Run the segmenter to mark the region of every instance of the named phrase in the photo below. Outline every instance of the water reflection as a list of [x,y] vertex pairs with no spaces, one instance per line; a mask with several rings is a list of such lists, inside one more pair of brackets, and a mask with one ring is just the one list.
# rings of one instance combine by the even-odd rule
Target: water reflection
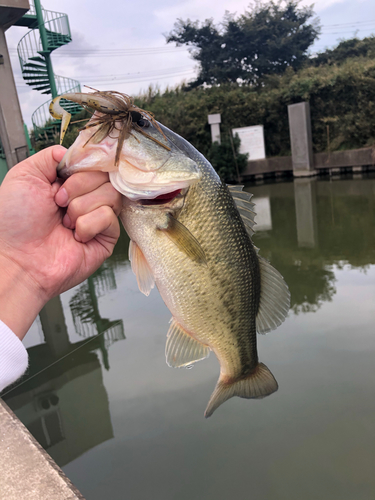
[[[375,179],[331,180],[319,180],[306,178],[287,183],[281,183],[258,186],[248,186],[246,190],[254,193],[255,200],[268,198],[270,203],[270,212],[267,216],[271,221],[272,230],[264,229],[261,224],[254,237],[255,244],[260,247],[262,255],[269,259],[284,277],[291,291],[291,307],[295,313],[315,311],[326,301],[330,301],[335,293],[335,275],[330,267],[334,265],[341,267],[345,264],[365,270],[368,265],[375,263],[375,186]],[[265,204],[255,207],[259,211]]]
[[124,329],[122,320],[111,321],[100,316],[98,305],[98,298],[110,291],[116,289],[116,283],[113,270],[109,263],[103,263],[105,264],[84,283],[80,287],[70,301],[70,307],[76,332],[81,336],[86,337],[96,337],[95,345],[99,346],[102,356],[102,360],[104,365],[107,370],[109,369],[108,348],[116,341],[125,339]]
[[125,339],[123,320],[112,321],[101,317],[98,305],[98,298],[116,288],[115,276],[111,264],[107,263],[80,286],[70,301],[70,305],[76,333],[86,339],[74,343],[70,341],[60,297],[53,298],[43,309],[40,314],[40,320],[45,342],[28,349],[30,365],[27,374],[11,388],[6,389],[4,398],[13,410],[39,442],[61,466],[70,462],[89,449],[113,437],[113,432],[109,409],[107,393],[103,383],[102,368],[97,352],[101,353],[103,366],[108,370],[109,366],[108,349],[114,342]]
[[[375,347],[374,325],[375,277],[375,179],[309,180],[246,187],[259,201],[256,208],[260,215],[255,242],[262,254],[284,275],[292,293],[292,312],[278,331],[258,338],[260,357],[272,370],[281,387],[276,394],[261,401],[250,401],[234,398],[208,421],[203,418],[203,411],[217,377],[217,360],[212,356],[191,370],[172,370],[165,365],[164,348],[170,315],[155,289],[147,298],[139,292],[127,258],[128,237],[123,232],[114,254],[100,271],[87,282],[49,305],[40,315],[45,343],[30,348],[30,375],[39,374],[7,395],[5,399],[87,498],[185,500],[192,498],[223,500],[229,498],[253,496],[260,500],[276,500],[293,498],[332,500],[332,491],[341,500],[368,500],[375,489],[373,465],[375,459],[373,442],[375,409],[373,371]],[[109,348],[122,319],[125,323],[127,340]]]

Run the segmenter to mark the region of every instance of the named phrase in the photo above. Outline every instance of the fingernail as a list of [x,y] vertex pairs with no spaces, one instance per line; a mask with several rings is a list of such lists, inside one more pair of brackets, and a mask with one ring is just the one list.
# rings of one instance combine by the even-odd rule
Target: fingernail
[[63,186],[57,193],[55,197],[55,203],[61,207],[64,207],[68,205],[68,194],[65,188]]
[[64,218],[63,218],[62,222],[65,227],[70,228],[71,226],[71,220],[68,214],[65,214]]
[[76,232],[74,232],[74,236],[76,240],[76,241],[81,242],[82,242],[82,239],[78,236]]

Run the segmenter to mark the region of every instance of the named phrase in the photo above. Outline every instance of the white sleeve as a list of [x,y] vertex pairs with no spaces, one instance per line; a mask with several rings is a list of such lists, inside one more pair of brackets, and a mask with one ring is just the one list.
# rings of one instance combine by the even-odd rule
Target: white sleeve
[[0,320],[0,391],[17,380],[26,371],[28,364],[28,354],[20,339]]

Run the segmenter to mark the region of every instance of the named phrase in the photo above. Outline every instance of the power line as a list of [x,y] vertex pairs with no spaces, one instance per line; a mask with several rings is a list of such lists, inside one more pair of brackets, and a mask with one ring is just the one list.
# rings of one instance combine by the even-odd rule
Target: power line
[[97,73],[93,75],[78,75],[74,74],[71,78],[80,79],[88,78],[103,79],[103,78],[107,80],[125,77],[126,78],[134,78],[141,77],[156,76],[162,72],[162,74],[173,73],[184,71],[193,71],[193,67],[192,69],[191,66],[180,66],[176,67],[154,70],[150,70],[142,72],[129,73],[119,74],[112,74],[98,75]]
[[[188,48],[162,47],[155,50],[149,49],[65,49],[54,53],[54,57],[72,57],[76,58],[87,57],[106,57],[104,58],[113,57],[138,56],[184,52],[188,51]],[[17,49],[9,49],[10,53],[15,54],[17,53]]]
[[344,23],[343,23],[327,25],[323,25],[322,27],[337,27],[349,25],[354,26],[352,25],[364,24],[375,23],[375,19],[371,20],[354,22]]
[[[325,32],[320,35],[326,35],[339,34],[344,35],[350,33],[350,31],[346,30],[347,31],[330,32]],[[367,28],[359,30],[354,30],[357,31],[375,31],[375,25],[374,28]]]
[[[107,48],[101,49],[84,49],[64,48],[54,53],[54,58],[65,58],[69,57],[76,58],[83,58],[92,57],[101,58],[134,56],[140,56],[160,54],[176,53],[190,50],[186,47],[174,47],[163,45],[165,46],[133,48],[128,49],[124,48],[118,49]],[[373,28],[365,28],[366,25],[374,25],[375,29],[375,19],[371,20],[330,24],[321,26],[323,35],[330,34],[345,34],[347,29],[351,27],[355,27],[359,26],[361,31],[371,30]],[[17,48],[10,48],[9,52],[13,54],[17,53]],[[332,28],[341,28],[345,31],[337,31],[331,32]]]
[[[85,84],[94,85],[98,84],[102,85],[116,83],[122,84],[123,83],[139,83],[147,81],[150,81],[150,79],[154,79],[154,80],[173,77],[178,76],[187,76],[195,72],[192,68],[191,70],[187,70],[182,72],[150,75],[149,77],[144,77],[138,80],[136,77],[124,79],[98,80],[92,80],[87,77],[83,77],[80,79],[85,80]],[[25,84],[21,84],[17,82],[15,86],[22,88],[31,88]]]

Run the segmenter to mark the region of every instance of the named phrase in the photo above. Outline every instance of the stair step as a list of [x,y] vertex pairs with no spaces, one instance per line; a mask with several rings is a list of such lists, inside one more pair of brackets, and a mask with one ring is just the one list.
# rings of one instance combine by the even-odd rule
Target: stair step
[[49,82],[48,76],[46,75],[42,75],[38,76],[34,75],[26,75],[23,77],[28,83],[33,80],[34,80],[37,82]]
[[33,85],[33,82],[35,82],[35,84],[45,84],[49,83],[49,79],[45,77],[40,77],[40,78],[33,76],[29,76],[31,77],[24,77],[24,79],[28,85]]
[[26,68],[33,68],[37,69],[44,70],[46,69],[46,65],[40,65],[33,63],[27,63],[23,65],[24,70]]
[[[40,93],[44,94],[51,94],[51,90],[47,90]],[[37,90],[39,90],[38,88]]]
[[24,81],[25,80],[27,84],[32,85],[34,81],[37,84],[45,84],[49,83],[49,79],[45,77],[39,77],[32,76],[28,77],[24,77]]
[[25,83],[29,86],[36,90],[37,90],[40,88],[49,88],[50,86],[49,81],[45,80],[46,81],[26,81]]
[[32,85],[34,90],[39,90],[37,91],[42,90],[49,89],[49,94],[50,92],[50,87],[49,82],[47,86],[47,84],[43,85],[38,84]]
[[37,19],[36,15],[26,13],[19,19],[14,24],[15,26],[19,26],[31,28],[35,28],[38,26]]
[[48,88],[50,88],[50,84],[48,80],[43,80],[45,81],[26,81],[25,83],[29,86],[36,90]]
[[45,69],[44,71],[38,70],[37,70],[28,69],[23,71],[24,75],[24,77],[25,79],[27,75],[37,75],[41,77],[44,75],[48,75],[48,73]]
[[49,123],[49,124],[44,127],[45,130],[49,131],[56,128],[57,127],[59,127],[61,123],[61,120],[57,120],[59,121],[54,121]]
[[34,57],[29,57],[29,61],[30,60],[41,62],[45,64],[46,63],[44,58],[43,58],[39,56],[32,56]]

